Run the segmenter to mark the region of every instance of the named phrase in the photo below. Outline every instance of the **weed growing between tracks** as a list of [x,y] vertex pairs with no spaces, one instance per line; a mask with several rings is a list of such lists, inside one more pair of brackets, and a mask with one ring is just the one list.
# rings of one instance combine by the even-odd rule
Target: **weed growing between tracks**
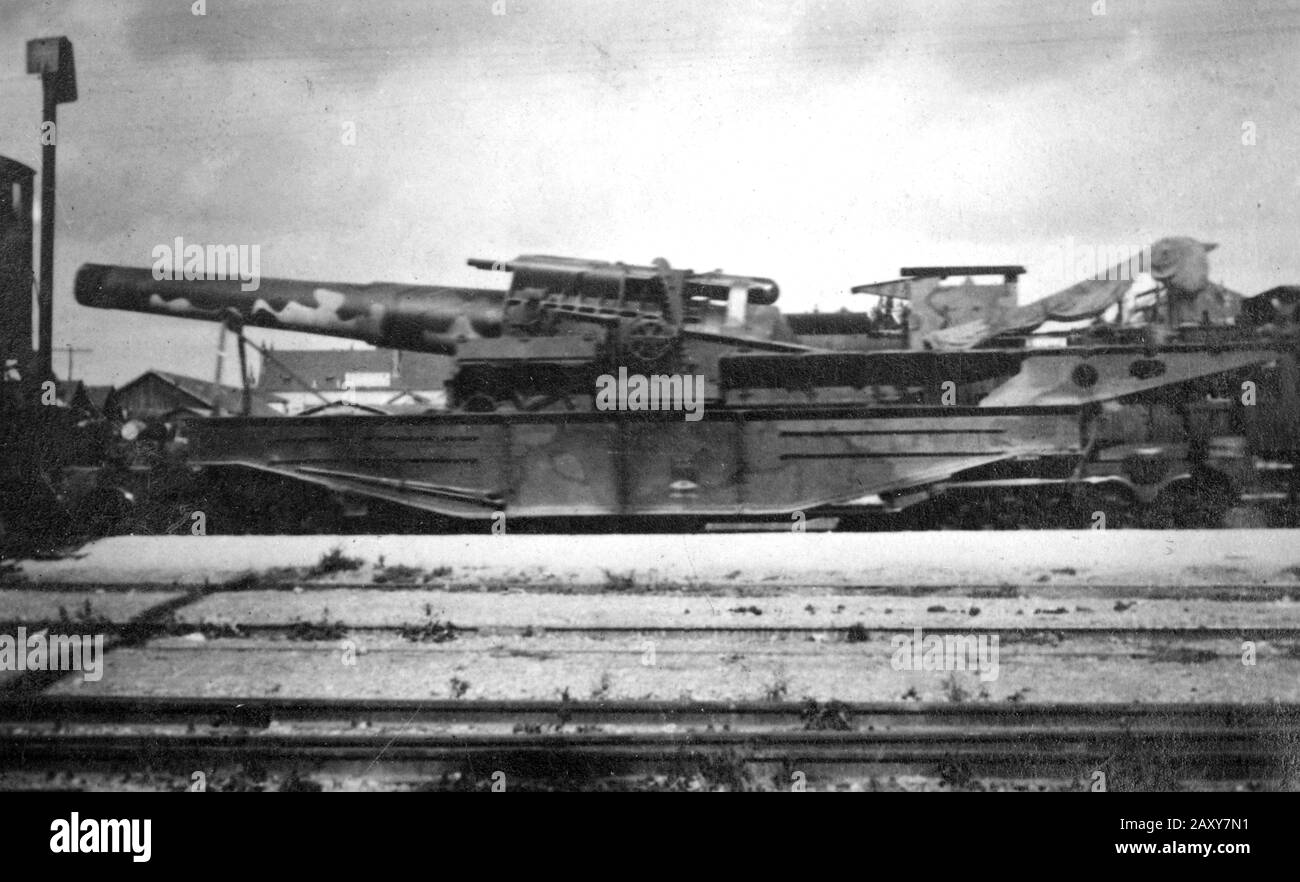
[[801,714],[805,730],[816,731],[826,730],[847,731],[852,729],[851,714],[847,705],[837,700],[832,700],[823,704],[809,698]]
[[347,557],[342,552],[341,548],[336,546],[327,553],[311,568],[307,572],[308,577],[314,578],[339,572],[345,572],[358,570],[364,565],[364,561],[358,558]]
[[604,590],[614,592],[624,592],[634,590],[637,586],[636,578],[634,573],[621,574],[606,570],[603,571],[605,576],[604,586]]
[[330,622],[328,609],[324,609],[321,618],[318,622],[297,621],[293,622],[287,633],[287,639],[294,641],[336,641],[346,637],[348,631],[346,626],[340,621]]
[[121,626],[110,619],[94,611],[90,599],[87,598],[75,614],[70,614],[66,606],[58,605],[58,619],[0,621],[0,634],[16,632],[19,627],[25,628],[28,633],[33,634],[44,631],[51,635],[106,634],[115,634]]
[[870,632],[863,623],[857,622],[850,626],[846,632],[846,640],[850,643],[870,642]]
[[780,702],[785,700],[787,696],[789,683],[784,670],[777,672],[773,682],[767,686],[764,692],[764,699],[770,702]]
[[517,792],[645,792],[649,791],[692,792],[726,791],[739,792],[789,789],[783,782],[790,780],[777,774],[768,782],[755,776],[742,751],[734,750],[722,754],[685,752],[658,774],[630,774],[627,770],[609,762],[568,755],[560,751],[550,755],[503,758],[466,767],[462,772],[448,774],[419,788],[431,791],[486,792],[492,791],[494,771],[506,767],[507,790]]
[[410,642],[423,643],[443,643],[456,639],[458,629],[453,623],[432,619],[417,625],[404,625],[399,629],[399,633],[402,638]]

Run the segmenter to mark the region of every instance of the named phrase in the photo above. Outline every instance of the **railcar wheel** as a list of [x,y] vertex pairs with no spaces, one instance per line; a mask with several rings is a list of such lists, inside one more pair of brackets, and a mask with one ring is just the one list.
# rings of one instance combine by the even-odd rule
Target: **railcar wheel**
[[1122,487],[1102,485],[1086,488],[1076,497],[1075,508],[1078,522],[1075,526],[1086,529],[1093,528],[1098,522],[1098,514],[1103,518],[1104,529],[1128,529],[1138,526],[1138,514],[1135,498]]
[[1229,486],[1225,480],[1209,473],[1200,473],[1182,481],[1178,481],[1161,491],[1146,512],[1145,526],[1160,529],[1211,529],[1223,526],[1226,515],[1234,501]]

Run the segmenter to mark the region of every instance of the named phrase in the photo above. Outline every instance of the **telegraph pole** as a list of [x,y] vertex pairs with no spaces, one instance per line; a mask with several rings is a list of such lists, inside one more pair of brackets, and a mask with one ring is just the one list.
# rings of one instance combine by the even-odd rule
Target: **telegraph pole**
[[72,45],[66,36],[28,40],[27,72],[41,75],[43,90],[43,112],[40,130],[42,150],[40,254],[38,298],[38,332],[39,350],[36,360],[38,378],[53,378],[53,280],[55,213],[55,167],[57,132],[57,106],[61,103],[76,102],[77,94]]
[[79,354],[88,354],[93,352],[93,349],[83,348],[75,348],[70,343],[65,345],[65,349],[67,356],[67,381],[73,381],[73,359],[74,353]]

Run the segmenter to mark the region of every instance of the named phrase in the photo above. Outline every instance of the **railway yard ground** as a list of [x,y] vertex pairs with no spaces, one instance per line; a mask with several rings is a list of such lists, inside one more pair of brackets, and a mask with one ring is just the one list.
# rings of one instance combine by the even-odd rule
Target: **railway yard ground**
[[101,540],[61,558],[0,563],[0,635],[40,642],[62,635],[103,636],[98,670],[50,670],[48,664],[8,664],[0,674],[0,788],[89,790],[622,789],[655,790],[1291,790],[1300,784],[1300,536],[1285,530],[847,534],[121,537]]

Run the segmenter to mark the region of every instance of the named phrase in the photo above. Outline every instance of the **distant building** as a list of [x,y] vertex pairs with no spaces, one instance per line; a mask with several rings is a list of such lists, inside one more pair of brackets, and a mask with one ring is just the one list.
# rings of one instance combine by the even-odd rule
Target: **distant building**
[[104,414],[103,405],[105,398],[91,395],[92,388],[96,391],[107,388],[111,393],[111,387],[89,387],[79,380],[55,380],[55,398],[59,406],[68,408],[78,414],[82,418],[97,418]]
[[[236,413],[241,409],[242,391],[237,387],[228,386],[158,370],[150,370],[110,392],[104,406],[106,410],[122,413],[129,419],[183,418],[189,416],[212,416],[219,406],[225,414]],[[273,416],[283,411],[275,409],[262,393],[255,391],[252,397],[251,416]]]
[[120,414],[109,412],[108,403],[115,390],[112,385],[85,385],[84,389],[86,396],[97,413],[112,419],[120,418]]
[[326,407],[326,403],[369,407],[388,412],[441,409],[446,407],[445,383],[453,376],[453,358],[428,354],[377,349],[373,350],[272,350],[270,358],[263,358],[257,392],[279,401],[270,405],[289,415]]

